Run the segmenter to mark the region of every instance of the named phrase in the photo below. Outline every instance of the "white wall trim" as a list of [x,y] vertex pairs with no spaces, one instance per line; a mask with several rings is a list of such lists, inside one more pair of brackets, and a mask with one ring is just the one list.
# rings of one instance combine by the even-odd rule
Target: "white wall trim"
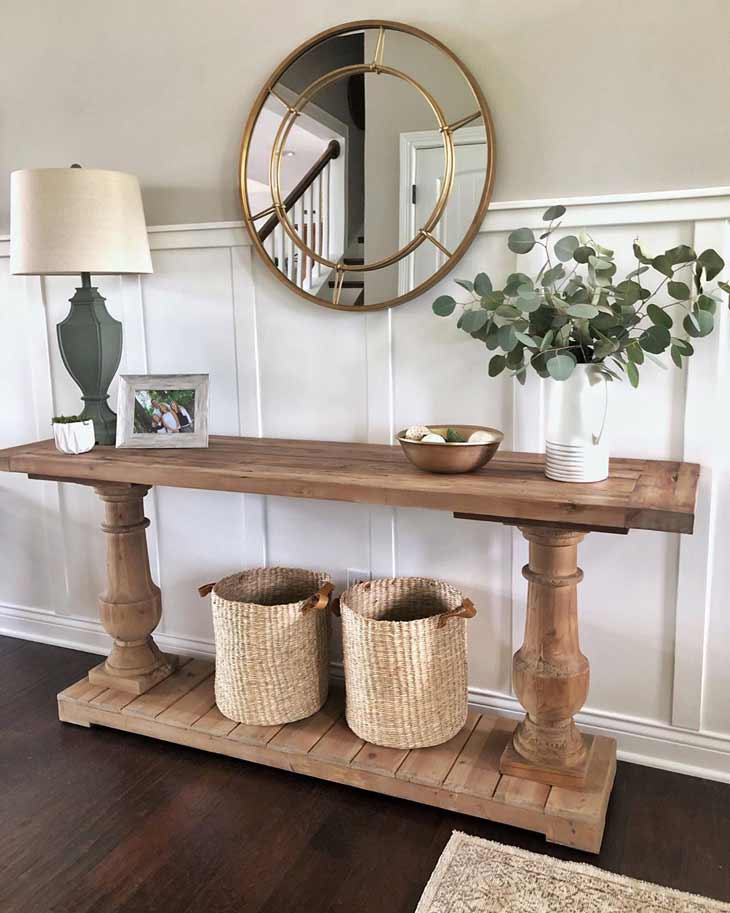
[[[663,217],[657,221],[681,221],[685,214],[692,211],[692,218],[730,218],[730,186],[715,187],[592,196],[560,197],[560,201],[569,209],[598,206],[603,209],[614,204],[623,206],[627,204],[668,203],[668,207],[652,208],[641,221],[647,222],[656,221],[653,217],[660,212]],[[235,231],[238,243],[248,245],[250,241],[243,220],[190,223],[148,226],[148,233],[154,235],[204,231],[214,233]],[[557,197],[545,199],[491,202],[481,231],[504,230],[501,213],[519,210],[543,210],[557,201]],[[585,212],[575,221],[568,212],[568,218],[561,223],[567,227],[585,222],[596,224]],[[600,224],[624,224],[635,219],[622,218],[615,222],[602,220]],[[499,227],[489,226],[491,214],[499,214]],[[10,234],[0,235],[0,245],[9,244]],[[9,256],[9,252],[0,246],[0,256]],[[509,229],[517,227],[512,219],[509,224]],[[214,236],[212,246],[219,246]],[[681,204],[679,218],[677,203]]]
[[[672,713],[672,724],[699,731],[702,725],[704,678],[707,632],[711,606],[713,570],[713,544],[716,514],[716,482],[711,468],[713,451],[717,444],[714,435],[707,433],[707,428],[723,410],[719,384],[722,361],[730,351],[728,339],[728,310],[724,303],[717,310],[715,332],[706,340],[702,357],[692,358],[687,365],[686,392],[684,412],[684,460],[703,466],[698,488],[695,526],[693,536],[680,536],[677,584],[675,635],[675,662]],[[693,246],[699,251],[712,247],[721,251],[730,250],[730,223],[726,220],[698,220],[694,226]],[[727,269],[721,277],[726,278]]]

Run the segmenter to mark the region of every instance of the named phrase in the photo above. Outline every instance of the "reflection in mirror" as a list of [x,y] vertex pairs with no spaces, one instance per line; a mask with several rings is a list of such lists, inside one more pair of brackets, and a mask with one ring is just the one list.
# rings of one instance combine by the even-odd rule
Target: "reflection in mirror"
[[315,41],[275,75],[248,123],[242,159],[242,192],[247,220],[257,246],[284,279],[319,303],[355,309],[383,306],[430,284],[460,256],[486,210],[492,177],[492,135],[486,105],[460,65],[443,47],[415,33],[376,26],[343,28],[342,32]]

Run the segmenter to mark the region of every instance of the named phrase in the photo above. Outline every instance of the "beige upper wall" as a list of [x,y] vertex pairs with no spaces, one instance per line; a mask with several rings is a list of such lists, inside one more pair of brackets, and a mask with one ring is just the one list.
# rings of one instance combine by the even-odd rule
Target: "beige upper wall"
[[87,166],[131,171],[141,177],[149,224],[240,219],[237,191],[237,162],[242,125],[258,90],[280,59],[305,38],[338,22],[369,16],[403,20],[429,31],[453,48],[475,75],[488,98],[496,123],[497,167],[494,200],[671,189],[730,184],[730,59],[725,40],[730,31],[730,0],[610,0],[451,0],[450,4],[426,0],[311,0],[307,3],[236,0],[65,0],[3,0],[0,42],[0,233],[9,228],[9,172],[17,168],[66,165],[78,160]]

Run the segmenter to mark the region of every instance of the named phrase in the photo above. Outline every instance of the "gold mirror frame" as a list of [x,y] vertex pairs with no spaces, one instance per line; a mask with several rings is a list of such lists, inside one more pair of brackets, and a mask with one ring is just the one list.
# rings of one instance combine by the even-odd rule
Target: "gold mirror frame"
[[[244,128],[239,165],[239,191],[246,225],[253,244],[269,269],[286,285],[303,298],[326,308],[359,313],[386,309],[413,299],[432,287],[452,269],[465,253],[478,231],[488,208],[494,183],[495,161],[494,126],[486,99],[470,71],[448,47],[424,31],[403,23],[377,19],[348,22],[321,32],[292,51],[273,72],[257,96]],[[436,116],[444,144],[445,161],[442,188],[431,215],[408,243],[394,254],[371,263],[352,265],[327,260],[305,244],[297,234],[287,216],[280,187],[281,162],[286,140],[299,114],[316,93],[330,83],[355,73],[385,73],[406,81],[420,93]],[[387,30],[402,32],[420,38],[445,53],[457,66],[474,96],[478,109],[475,113],[452,124],[448,124],[437,102],[427,90],[407,74],[382,63],[385,34]],[[473,219],[455,251],[448,251],[431,233],[447,205],[453,183],[455,164],[453,132],[481,117],[484,124],[486,136],[487,166],[481,197]],[[426,240],[431,241],[448,258],[443,266],[411,291],[383,302],[356,306],[339,304],[337,294],[347,271],[366,272],[384,268],[404,258]],[[379,29],[379,35],[371,63],[346,66],[326,73],[302,91],[293,104],[286,103],[274,90],[280,78],[299,57],[330,38],[364,29]],[[327,301],[310,294],[292,282],[273,262],[258,235],[255,222],[273,213],[295,246],[310,258],[336,271],[335,300]],[[286,113],[277,131],[270,161],[270,183],[273,205],[266,210],[254,213],[250,210],[246,188],[247,159],[254,128],[267,99],[273,95],[286,107]]]

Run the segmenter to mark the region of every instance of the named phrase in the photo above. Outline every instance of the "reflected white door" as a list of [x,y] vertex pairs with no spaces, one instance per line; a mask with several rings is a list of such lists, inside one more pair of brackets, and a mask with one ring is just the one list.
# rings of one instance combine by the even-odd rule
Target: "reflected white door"
[[[485,140],[477,138],[461,143],[456,133],[455,175],[452,191],[445,211],[432,233],[448,250],[455,251],[474,217],[483,190],[485,171]],[[444,166],[444,154],[439,135],[435,134],[433,143],[425,146],[421,143],[412,151],[410,184],[415,187],[415,203],[412,196],[401,200],[401,205],[408,208],[407,221],[412,227],[410,234],[425,224],[435,205],[442,186]],[[425,281],[444,265],[447,257],[433,244],[426,239],[406,261],[401,279],[407,286],[401,291],[409,290]]]

